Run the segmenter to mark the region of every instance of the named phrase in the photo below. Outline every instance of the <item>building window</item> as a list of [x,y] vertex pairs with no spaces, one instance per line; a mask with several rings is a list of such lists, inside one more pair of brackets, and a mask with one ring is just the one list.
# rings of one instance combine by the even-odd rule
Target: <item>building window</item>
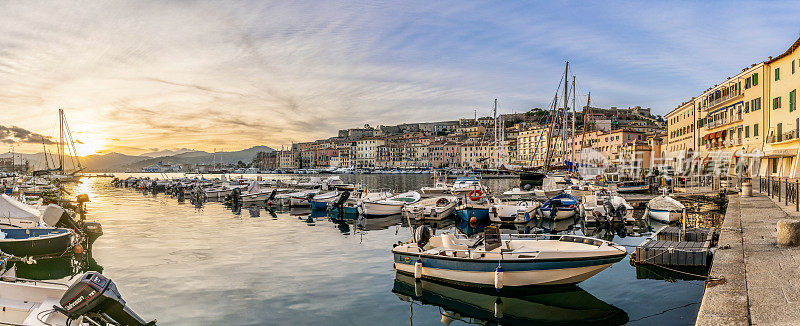
[[758,124],[754,124],[753,133],[754,137],[758,137],[759,135],[759,128],[758,130],[759,125]]
[[781,97],[777,97],[773,99],[773,110],[781,108]]
[[752,76],[752,86],[757,86],[758,84],[758,73],[754,73]]
[[792,60],[791,65],[791,73],[794,74],[795,72],[795,60]]
[[789,94],[789,111],[791,112],[795,110],[796,106],[796,90],[792,90]]
[[750,102],[748,101],[749,102],[745,102],[744,108],[744,112],[747,113],[749,112],[750,106]]
[[781,80],[780,79],[780,68],[775,68],[774,73],[775,71],[775,76],[774,80],[777,81]]
[[750,132],[749,126],[745,126],[745,138],[749,138],[750,137],[749,134],[749,130]]

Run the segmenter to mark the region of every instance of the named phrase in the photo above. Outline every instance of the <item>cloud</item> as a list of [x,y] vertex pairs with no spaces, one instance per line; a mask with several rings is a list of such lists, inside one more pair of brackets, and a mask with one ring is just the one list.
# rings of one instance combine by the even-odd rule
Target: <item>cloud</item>
[[0,124],[0,142],[8,144],[41,144],[43,143],[47,145],[52,144],[56,144],[50,136],[43,135],[15,126],[7,127]]
[[749,64],[781,52],[798,36],[795,22],[798,12],[794,2],[685,3],[575,2],[375,2],[197,1],[102,1],[53,2],[21,1],[0,3],[0,68],[0,101],[4,122],[46,134],[57,124],[57,108],[64,108],[73,132],[115,141],[116,148],[158,148],[238,149],[255,145],[272,146],[329,137],[341,128],[420,121],[450,120],[471,115],[476,108],[482,116],[488,114],[495,97],[504,113],[548,106],[563,70],[563,62],[569,60],[577,77],[579,96],[591,91],[594,106],[645,106],[661,114]]

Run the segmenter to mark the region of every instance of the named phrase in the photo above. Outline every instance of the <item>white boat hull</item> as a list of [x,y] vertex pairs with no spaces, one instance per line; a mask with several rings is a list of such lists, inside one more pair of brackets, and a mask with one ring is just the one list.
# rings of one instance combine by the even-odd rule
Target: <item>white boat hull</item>
[[[518,271],[511,272],[507,271],[503,273],[503,282],[504,286],[555,285],[575,284],[583,281],[593,276],[611,266],[613,264],[604,264],[591,266],[561,269]],[[422,278],[426,278],[491,287],[495,287],[495,272],[483,272],[451,270],[432,268],[422,266]],[[403,264],[395,263],[396,270],[405,273],[413,275],[415,267],[413,264]]]
[[403,206],[402,204],[388,204],[368,202],[364,202],[362,205],[362,212],[364,215],[375,216],[385,216],[397,214],[401,213]]
[[661,210],[654,210],[648,209],[649,217],[655,220],[660,222],[669,223],[674,222],[678,220],[681,214],[680,212],[669,211]]

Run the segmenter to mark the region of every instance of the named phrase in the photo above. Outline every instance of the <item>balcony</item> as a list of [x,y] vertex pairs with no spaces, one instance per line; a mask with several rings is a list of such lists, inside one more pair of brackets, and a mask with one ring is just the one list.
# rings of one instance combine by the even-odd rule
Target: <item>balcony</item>
[[703,127],[707,130],[712,129],[729,124],[742,121],[743,117],[741,109],[737,109],[739,110],[735,111],[733,116],[722,119],[715,120],[708,123]]
[[743,95],[742,91],[739,89],[734,90],[728,93],[728,94],[709,102],[706,104],[701,103],[701,109],[706,111],[715,108],[715,107],[732,99],[739,97]]
[[798,138],[798,134],[797,130],[790,130],[792,131],[787,131],[780,134],[774,134],[767,138],[767,143],[776,143],[788,141],[793,140]]

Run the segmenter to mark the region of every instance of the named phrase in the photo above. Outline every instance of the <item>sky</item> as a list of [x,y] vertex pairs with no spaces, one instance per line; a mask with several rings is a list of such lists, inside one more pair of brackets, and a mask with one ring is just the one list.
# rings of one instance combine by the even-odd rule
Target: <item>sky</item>
[[551,1],[520,2],[447,1],[96,1],[0,1],[0,145],[20,151],[37,152],[58,133],[58,108],[64,109],[80,155],[115,152],[130,154],[185,147],[201,150],[237,150],[257,145],[280,146],[334,136],[337,130],[359,126],[447,120],[489,114],[495,97],[501,113],[520,112],[546,105],[552,99],[567,60],[576,79],[579,107],[591,90],[592,107],[648,107],[661,115],[745,67],[784,52],[800,35],[800,4],[792,1],[750,2],[723,1],[685,2]]

